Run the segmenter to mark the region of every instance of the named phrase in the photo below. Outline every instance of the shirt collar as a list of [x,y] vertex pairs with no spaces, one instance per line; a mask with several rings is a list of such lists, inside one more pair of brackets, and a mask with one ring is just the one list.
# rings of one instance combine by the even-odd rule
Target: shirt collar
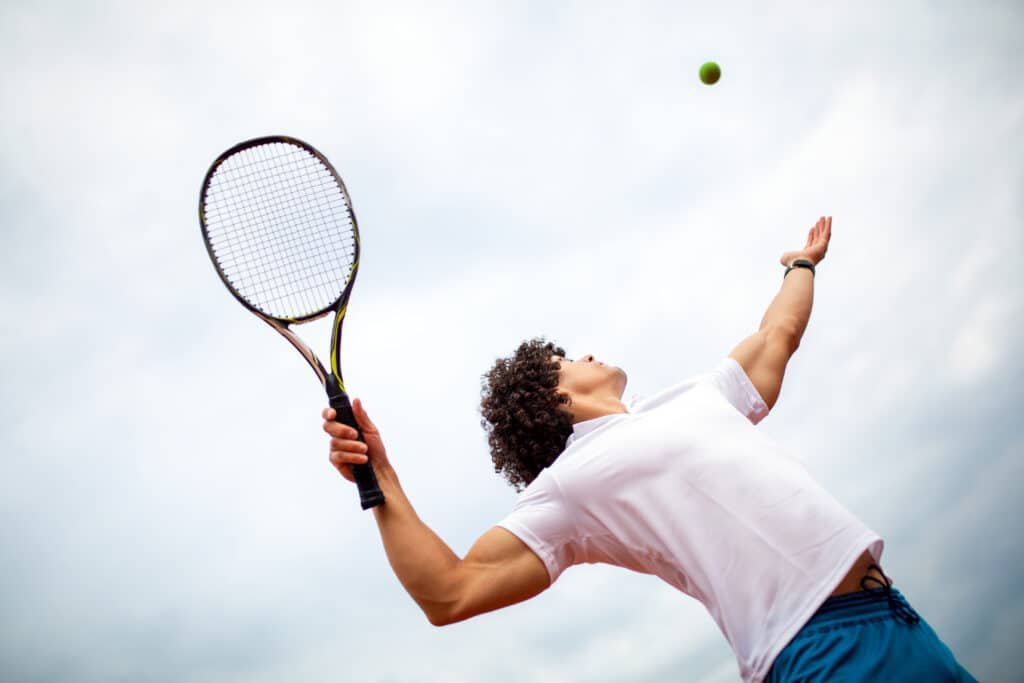
[[628,413],[613,413],[573,424],[573,433],[569,435],[566,443],[566,447],[570,446],[575,441],[591,433],[600,427],[612,421],[616,418],[630,414]]

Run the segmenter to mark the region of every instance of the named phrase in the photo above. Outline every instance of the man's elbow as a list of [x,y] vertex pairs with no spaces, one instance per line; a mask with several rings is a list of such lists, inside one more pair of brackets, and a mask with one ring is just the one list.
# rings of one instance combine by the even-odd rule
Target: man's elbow
[[466,619],[470,615],[461,615],[457,613],[454,603],[430,603],[428,604],[420,603],[421,608],[428,621],[432,626],[439,627],[450,625]]
[[469,601],[456,599],[450,602],[425,604],[419,603],[430,624],[436,627],[440,627],[458,623],[499,607],[498,605],[483,609],[479,603],[475,604]]
[[442,615],[427,612],[426,615],[430,624],[435,627],[441,627],[449,625],[455,622]]
[[431,610],[424,609],[425,614],[430,624],[435,627],[442,627],[455,623],[460,620],[455,618],[450,610],[438,609],[429,609]]

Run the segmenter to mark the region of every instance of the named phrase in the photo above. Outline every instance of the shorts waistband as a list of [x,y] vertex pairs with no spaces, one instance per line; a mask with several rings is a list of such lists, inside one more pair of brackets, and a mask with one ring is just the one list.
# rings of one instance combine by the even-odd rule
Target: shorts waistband
[[909,624],[917,623],[921,619],[899,590],[890,587],[871,589],[828,598],[806,624],[805,628],[828,625],[847,620],[891,615]]

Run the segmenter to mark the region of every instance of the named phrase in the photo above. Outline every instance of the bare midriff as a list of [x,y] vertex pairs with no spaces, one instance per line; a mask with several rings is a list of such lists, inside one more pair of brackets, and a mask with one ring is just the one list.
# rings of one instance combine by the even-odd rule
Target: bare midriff
[[868,587],[872,589],[884,587],[887,583],[884,575],[875,568],[868,568],[876,562],[869,552],[865,551],[858,559],[850,571],[830,595],[832,597],[865,590],[861,583],[862,579],[868,576],[875,578],[867,582]]

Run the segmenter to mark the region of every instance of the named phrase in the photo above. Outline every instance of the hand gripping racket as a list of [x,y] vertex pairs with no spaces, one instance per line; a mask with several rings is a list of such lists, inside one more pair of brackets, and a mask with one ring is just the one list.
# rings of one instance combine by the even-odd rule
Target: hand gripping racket
[[[344,387],[340,363],[342,326],[359,263],[360,243],[358,229],[350,198],[342,180],[327,159],[313,147],[292,137],[274,136],[248,140],[229,149],[214,161],[201,184],[199,219],[207,251],[223,283],[240,303],[286,338],[302,354],[324,386],[338,420],[356,429],[360,441],[364,441]],[[313,321],[334,312],[329,373],[308,345],[289,329],[290,325]],[[369,463],[352,465],[364,511],[385,501]]]

